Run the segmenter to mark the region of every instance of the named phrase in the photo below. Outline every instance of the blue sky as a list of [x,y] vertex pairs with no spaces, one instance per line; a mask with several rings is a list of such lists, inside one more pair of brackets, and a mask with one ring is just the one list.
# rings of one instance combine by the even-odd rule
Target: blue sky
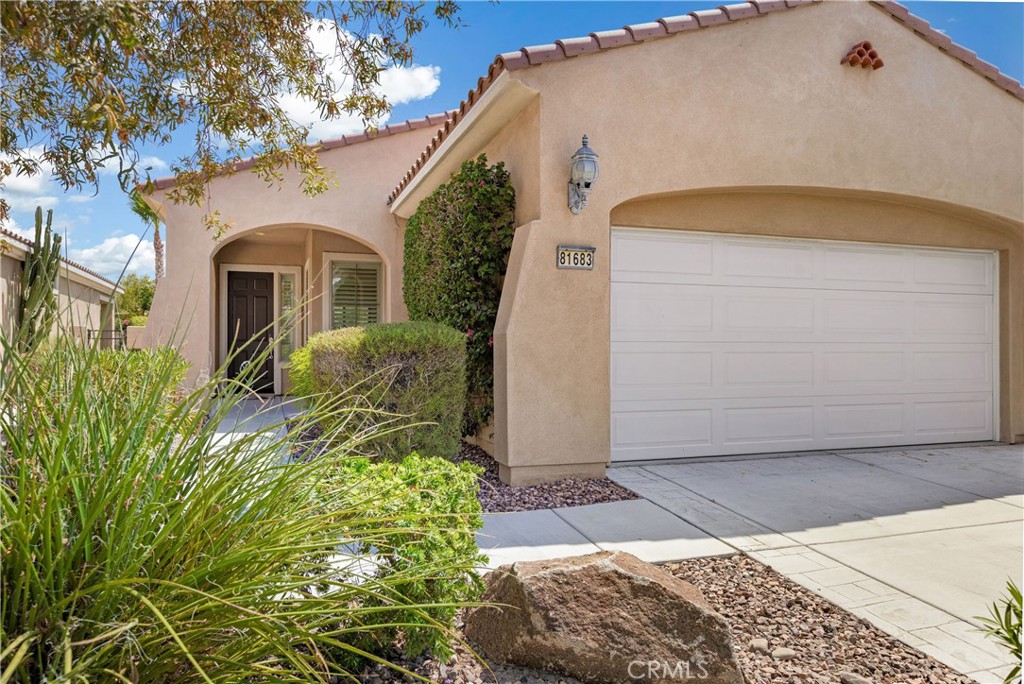
[[[430,25],[415,41],[415,68],[393,71],[385,83],[389,96],[400,103],[393,108],[390,122],[443,111],[458,105],[497,53],[552,41],[717,6],[715,2],[533,2],[508,0],[500,4],[472,1],[463,3],[462,18],[465,26],[456,31]],[[36,202],[54,210],[54,225],[66,234],[71,257],[109,276],[116,278],[143,231],[142,223],[127,209],[127,201],[113,176],[102,177],[98,194],[66,195],[47,178],[10,178],[4,194],[13,205],[13,228],[19,232],[29,229]],[[1024,80],[1024,2],[905,2],[911,11],[1017,80]],[[169,145],[142,150],[155,178],[166,174],[166,163],[186,152],[190,140],[186,134]],[[151,244],[145,239],[129,271],[151,274],[153,267]],[[318,127],[316,137],[329,137],[353,130],[353,121]]]

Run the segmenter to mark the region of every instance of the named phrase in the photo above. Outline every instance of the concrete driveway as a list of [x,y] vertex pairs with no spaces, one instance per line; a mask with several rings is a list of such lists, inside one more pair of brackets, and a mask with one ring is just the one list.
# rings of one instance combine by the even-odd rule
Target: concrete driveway
[[611,468],[608,476],[646,499],[544,511],[487,515],[479,544],[491,557],[491,567],[511,561],[581,554],[603,549],[623,549],[652,562],[744,552],[896,637],[981,682],[1001,682],[1011,659],[977,631],[977,619],[1002,592],[1008,577],[1022,584],[1024,522],[1024,445],[991,445],[806,454]]
[[774,567],[778,571],[909,643],[983,682],[999,681],[1009,659],[976,631],[977,619],[1003,591],[1008,577],[1021,584],[1024,528],[1024,446],[997,445],[822,454],[611,469],[610,477],[722,541]]

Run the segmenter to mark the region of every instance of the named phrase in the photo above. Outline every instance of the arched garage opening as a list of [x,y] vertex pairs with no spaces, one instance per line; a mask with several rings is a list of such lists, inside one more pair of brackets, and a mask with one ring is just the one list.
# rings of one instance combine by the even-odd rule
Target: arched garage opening
[[612,461],[622,461],[993,440],[1011,441],[1024,430],[1022,403],[1022,248],[1020,224],[962,207],[950,207],[923,199],[817,189],[753,188],[710,190],[640,198],[621,204],[611,212],[610,343]]

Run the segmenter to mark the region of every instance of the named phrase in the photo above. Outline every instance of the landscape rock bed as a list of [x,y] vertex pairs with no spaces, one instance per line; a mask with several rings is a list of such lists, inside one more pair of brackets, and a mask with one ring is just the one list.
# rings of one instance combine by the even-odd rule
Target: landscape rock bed
[[[665,565],[667,570],[698,587],[707,599],[731,624],[738,659],[750,684],[835,684],[861,680],[843,674],[857,675],[875,684],[970,684],[972,680],[898,640],[748,557],[738,556],[694,559]],[[771,653],[787,648],[795,654],[786,660],[774,658]],[[767,653],[752,647],[752,642],[758,639],[768,640]]]
[[[729,557],[696,559],[667,564],[663,567],[698,587],[712,606],[730,622],[738,659],[748,684],[922,684],[970,684],[974,681],[890,636],[744,555]],[[432,682],[444,684],[578,684],[577,680],[565,676],[510,666],[493,665],[491,670],[479,663],[468,648],[459,645],[453,659],[443,665],[425,657],[405,665]],[[414,680],[381,666],[374,666],[363,673],[359,680],[368,684],[387,684]],[[779,661],[770,654],[779,649],[793,650],[794,657]],[[750,642],[759,639],[767,640],[767,653],[753,649]]]
[[462,442],[458,455],[453,460],[457,462],[467,461],[484,469],[485,473],[481,476],[479,499],[485,513],[524,511],[576,506],[639,499],[638,495],[606,478],[598,479],[587,479],[573,478],[524,487],[512,487],[500,481],[497,462],[482,449]]

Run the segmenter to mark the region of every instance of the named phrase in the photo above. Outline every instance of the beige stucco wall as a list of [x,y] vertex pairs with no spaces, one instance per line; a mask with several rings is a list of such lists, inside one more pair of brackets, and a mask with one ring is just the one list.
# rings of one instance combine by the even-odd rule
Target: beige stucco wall
[[[80,281],[78,276],[70,276],[66,268],[62,268],[59,273],[57,287],[57,309],[58,315],[53,334],[66,333],[77,339],[87,340],[88,330],[111,330],[113,325],[112,285],[101,290],[95,285],[90,285]],[[0,332],[9,339],[18,326],[23,264],[21,257],[12,253],[0,256]]]
[[18,308],[20,299],[21,285],[22,262],[9,254],[0,255],[0,333],[9,340],[18,324]]
[[[529,197],[528,186],[517,187],[519,201],[538,204],[538,218],[517,231],[496,334],[497,456],[506,477],[519,484],[568,472],[597,474],[609,457],[609,247],[612,222],[673,228],[1000,249],[1002,330],[1001,439],[1024,434],[1024,338],[1022,240],[1024,169],[1024,104],[907,30],[882,12],[864,3],[826,3],[509,73],[539,94],[539,200]],[[565,203],[568,162],[584,132],[600,157],[601,177],[583,214],[572,216]],[[597,246],[597,265],[593,272],[556,270],[553,257],[558,243]],[[846,68],[838,63],[851,45],[870,39],[887,64],[879,71]],[[708,190],[779,188],[773,195],[712,195]],[[700,197],[631,202],[637,198],[699,191]]]
[[[217,272],[214,256],[221,245],[203,228],[202,217],[207,211],[219,211],[222,219],[232,225],[222,242],[280,227],[303,227],[334,233],[351,238],[335,244],[337,251],[366,251],[379,253],[385,263],[388,299],[385,308],[390,321],[406,318],[401,298],[402,237],[385,204],[387,195],[436,130],[424,128],[336,148],[321,154],[322,163],[334,172],[338,186],[313,199],[301,194],[298,176],[287,171],[280,187],[267,187],[248,171],[217,179],[210,186],[210,204],[204,208],[168,203],[164,192],[153,195],[166,222],[166,276],[158,285],[144,338],[147,345],[176,343],[192,365],[191,378],[217,365]],[[300,266],[309,258],[315,263],[316,249],[331,251],[335,248],[317,245],[315,240],[296,249],[280,250],[280,258]],[[239,249],[225,243],[222,260],[246,258],[250,264],[273,258],[272,263],[284,263],[275,257],[273,248],[255,248],[263,253],[238,254]],[[323,267],[311,262],[313,276]],[[314,316],[321,316],[314,305]]]

